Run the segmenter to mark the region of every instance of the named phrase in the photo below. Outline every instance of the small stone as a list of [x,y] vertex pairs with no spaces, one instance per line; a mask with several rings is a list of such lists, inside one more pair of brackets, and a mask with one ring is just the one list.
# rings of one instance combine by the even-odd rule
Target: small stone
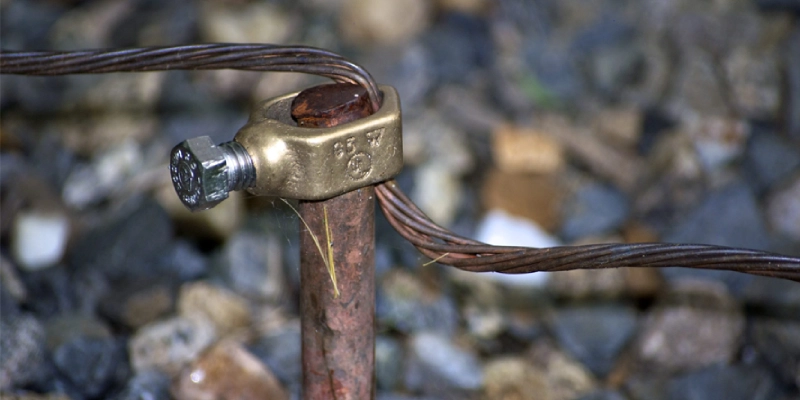
[[[343,5],[340,14],[339,26],[345,39],[353,43],[365,46],[374,45],[398,45],[408,42],[426,29],[432,17],[432,12],[429,2],[422,0],[346,0]],[[403,14],[403,19],[397,16]]]
[[595,129],[606,137],[624,146],[631,147],[636,145],[639,141],[642,130],[642,126],[644,118],[643,112],[638,107],[622,107],[618,108],[609,108],[601,110],[595,117],[594,124]]
[[757,320],[752,327],[752,339],[759,352],[774,369],[782,379],[786,382],[800,387],[800,322],[787,320]]
[[145,198],[135,198],[117,210],[114,214],[91,229],[82,237],[78,239],[70,254],[70,265],[78,270],[102,272],[105,277],[114,280],[135,279],[157,275],[156,269],[148,266],[155,265],[158,258],[166,254],[172,235],[172,227],[169,217],[161,207],[153,201]]
[[547,383],[541,373],[523,358],[511,357],[503,357],[488,362],[484,368],[486,400],[506,400],[510,399],[527,400],[550,400]]
[[543,376],[547,385],[550,400],[571,400],[596,390],[597,384],[589,371],[580,363],[558,350],[558,346],[548,340],[540,340],[533,345],[529,352],[529,358],[540,376]]
[[550,292],[557,297],[575,300],[580,300],[590,298],[610,299],[620,297],[625,291],[625,273],[622,269],[614,268],[609,269],[591,270],[585,270],[579,269],[568,271],[561,271],[552,274],[548,282],[547,287]]
[[555,173],[565,165],[564,151],[560,143],[550,136],[543,134],[536,130],[510,126],[505,125],[500,127],[493,132],[493,142],[492,147],[495,164],[502,170],[506,172],[548,174]]
[[65,343],[56,349],[53,354],[53,360],[57,369],[63,374],[88,398],[96,398],[105,392],[116,382],[123,382],[127,380],[128,368],[124,346],[118,341],[112,338],[99,338],[79,337]]
[[177,303],[178,312],[181,316],[189,318],[197,316],[207,319],[213,323],[219,336],[224,336],[247,327],[251,324],[250,310],[246,301],[238,295],[220,287],[203,282],[185,283],[181,288]]
[[247,3],[225,4],[213,2],[202,3],[199,25],[202,38],[210,42],[229,43],[284,43],[288,41],[296,29],[298,21],[281,7],[274,4],[264,3]]
[[265,235],[246,232],[239,232],[229,239],[222,250],[219,262],[219,267],[232,288],[238,292],[252,298],[263,300],[277,300],[284,292],[285,279],[283,271],[283,251],[280,240],[274,235]]
[[176,317],[147,325],[136,332],[129,342],[129,351],[130,363],[137,373],[153,368],[159,369],[171,376],[175,376],[187,364],[193,360],[216,339],[214,326],[210,321],[198,318]]
[[[768,249],[770,245],[768,232],[765,226],[756,198],[748,187],[742,183],[737,182],[711,192],[696,208],[685,215],[665,237],[665,241],[675,243],[702,243],[726,246],[760,249]],[[669,270],[665,274],[673,275],[673,271]]]
[[123,391],[111,398],[114,400],[171,400],[172,398],[169,393],[169,386],[170,384],[169,377],[160,371],[153,369],[140,372],[128,381]]
[[61,102],[64,112],[97,111],[102,112],[107,110],[122,111],[150,111],[157,105],[166,74],[130,73],[91,77],[74,76],[70,77],[70,81],[82,83],[75,84],[73,90],[65,96],[65,100]]
[[625,292],[630,296],[636,298],[653,298],[661,291],[664,285],[664,280],[659,268],[621,268],[625,284]]
[[627,218],[629,211],[628,200],[622,193],[612,187],[595,183],[581,186],[566,202],[562,210],[563,220],[560,233],[568,240],[574,240],[590,236],[594,236],[611,233],[621,227]]
[[554,231],[561,225],[561,206],[563,202],[564,192],[563,183],[555,176],[509,173],[495,169],[491,169],[484,180],[482,191],[482,201],[485,208],[489,210],[498,209],[534,222],[550,233]]
[[[490,210],[479,223],[475,233],[476,240],[489,244],[500,246],[517,246],[541,248],[560,246],[559,241],[551,236],[536,224],[528,220],[514,217],[500,210]],[[481,277],[485,277],[511,285],[515,285],[531,287],[542,287],[547,280],[550,273],[539,272],[530,274],[519,275],[493,274],[480,274]]]
[[299,385],[302,377],[301,358],[301,333],[299,324],[285,324],[284,326],[261,337],[249,347],[249,350],[263,362],[276,376],[281,382],[288,386],[293,387]]
[[415,169],[415,185],[411,197],[421,210],[432,220],[442,226],[451,226],[463,197],[461,179],[442,164],[437,162],[429,162]]
[[580,361],[594,374],[599,377],[605,377],[610,373],[616,362],[619,354],[634,333],[637,326],[637,317],[635,312],[628,308],[613,306],[593,307],[574,307],[557,311],[552,321],[553,330],[558,341],[567,352]]
[[767,211],[768,219],[772,227],[796,242],[800,242],[800,175],[797,175],[784,187],[777,190],[770,195],[767,204]]
[[404,352],[403,346],[396,340],[388,336],[382,335],[376,336],[375,349],[376,381],[378,390],[394,390],[399,389],[402,379]]
[[429,390],[438,390],[457,389],[470,391],[480,389],[484,383],[484,376],[482,368],[476,356],[471,352],[454,345],[447,337],[440,334],[428,332],[420,332],[410,337],[410,350],[413,358],[406,371],[406,386],[412,390],[422,388]]
[[[6,293],[14,300],[10,302],[22,303],[26,302],[28,298],[28,291],[23,282],[18,271],[11,261],[7,259],[4,255],[0,255],[0,284],[4,293]],[[7,304],[0,303],[0,307],[5,307]]]
[[392,327],[403,333],[411,333],[417,331],[431,331],[451,334],[455,332],[458,319],[458,311],[451,298],[425,285],[418,277],[402,270],[392,270],[385,274],[380,285],[376,300],[376,314],[379,324]]
[[85,165],[79,165],[71,171],[65,183],[62,195],[66,204],[77,209],[83,209],[103,200],[122,187],[130,178],[140,172],[140,168],[144,163],[142,150],[139,144],[130,139],[110,148],[94,157],[91,164]]
[[722,285],[707,283],[703,281],[689,281],[682,284],[673,292],[667,294],[675,299],[671,301],[679,304],[657,306],[646,318],[635,348],[640,361],[661,370],[670,372],[693,369],[719,363],[729,363],[735,355],[744,330],[744,317],[740,309]]
[[222,341],[212,347],[182,372],[173,385],[172,393],[177,400],[212,399],[229,399],[252,400],[266,399],[285,400],[289,398],[287,393],[270,370],[255,357],[239,344],[232,341]]
[[690,118],[696,115],[728,115],[730,111],[724,93],[721,80],[717,77],[716,64],[709,53],[694,49],[682,55],[673,75],[673,87],[671,97],[666,105],[673,115],[679,116],[679,119]]
[[127,282],[117,290],[111,290],[101,301],[101,312],[111,320],[133,329],[137,329],[169,313],[173,308],[174,304],[172,288],[162,280],[154,281],[147,280],[139,282]]
[[689,118],[684,128],[691,139],[700,158],[707,170],[712,171],[716,170],[743,154],[747,140],[750,134],[750,130],[747,124],[741,120],[709,116]]
[[46,360],[45,329],[33,315],[22,314],[17,316],[0,316],[0,357],[0,390],[7,390],[22,387],[43,375]]
[[785,179],[789,178],[794,170],[800,167],[800,146],[796,146],[786,138],[782,137],[773,129],[763,129],[756,125],[753,130],[745,153],[744,162],[745,172],[748,182],[755,186],[759,194],[764,190],[772,187]]
[[48,349],[54,350],[69,342],[79,338],[96,339],[109,339],[112,335],[110,327],[103,321],[91,315],[78,314],[74,313],[62,313],[57,316],[46,321],[45,327],[46,333],[46,340]]
[[796,143],[800,143],[800,27],[796,27],[787,40],[787,50],[785,54],[785,65],[788,81],[786,106],[787,111],[785,119],[789,135]]
[[767,400],[780,398],[778,388],[776,383],[768,371],[758,366],[724,365],[715,365],[677,378],[670,382],[668,390],[670,400],[698,400],[715,399],[738,400]]
[[68,217],[65,213],[57,211],[43,211],[29,210],[17,214],[14,220],[12,236],[12,253],[19,266],[29,271],[51,267],[60,261],[64,254],[70,234],[70,222]]
[[754,50],[742,47],[735,50],[723,60],[723,66],[727,79],[729,95],[738,113],[748,118],[756,119],[760,118],[767,119],[775,118],[780,111],[781,99],[781,91],[784,86],[779,68],[779,58],[771,51],[762,49]]

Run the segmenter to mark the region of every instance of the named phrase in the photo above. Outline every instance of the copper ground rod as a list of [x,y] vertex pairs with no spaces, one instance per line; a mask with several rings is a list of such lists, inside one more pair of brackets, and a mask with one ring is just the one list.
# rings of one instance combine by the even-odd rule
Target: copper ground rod
[[[374,399],[375,285],[374,269],[375,207],[375,186],[367,186],[324,201],[299,201],[299,213],[308,226],[301,224],[301,275],[300,302],[302,339],[303,399]],[[332,84],[314,87],[300,93],[292,104],[292,115],[299,125],[307,127],[331,127],[369,116],[371,109],[366,90],[359,86],[348,84]],[[338,298],[325,260],[331,246]],[[316,235],[323,250],[322,255],[311,237]]]

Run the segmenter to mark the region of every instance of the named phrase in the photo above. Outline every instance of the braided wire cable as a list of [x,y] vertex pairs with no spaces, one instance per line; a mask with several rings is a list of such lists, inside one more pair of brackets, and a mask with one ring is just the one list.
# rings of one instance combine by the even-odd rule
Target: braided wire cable
[[[505,246],[493,246],[460,236],[434,223],[401,191],[393,180],[376,185],[377,201],[391,225],[421,252],[439,263],[474,272],[496,272],[508,274],[520,274],[536,272],[625,267],[683,267],[732,271],[776,277],[800,282],[800,258],[753,250],[707,245],[651,243],[564,246],[541,249]],[[0,74],[58,75],[91,73],[234,69],[254,71],[275,71],[308,73],[362,86],[367,90],[374,111],[380,108],[380,98],[376,83],[370,74],[360,66],[330,51],[302,46],[282,46],[263,44],[202,44],[196,45],[113,50],[97,50],[58,52],[16,52],[0,51]]]

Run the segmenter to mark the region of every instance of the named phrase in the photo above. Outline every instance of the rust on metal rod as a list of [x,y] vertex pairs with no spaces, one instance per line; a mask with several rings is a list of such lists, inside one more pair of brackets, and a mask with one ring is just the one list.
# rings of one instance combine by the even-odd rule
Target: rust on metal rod
[[[374,322],[375,304],[374,245],[375,187],[367,186],[324,201],[300,201],[299,212],[309,229],[301,225],[301,279],[300,302],[302,333],[303,399],[374,399]],[[347,84],[333,84],[314,87],[299,94],[292,104],[292,115],[299,125],[306,127],[331,127],[369,116],[371,109],[366,90],[359,86]],[[312,233],[317,236],[325,254],[328,246],[332,247],[333,260],[339,296],[335,296],[334,286],[323,257],[311,237]],[[327,242],[326,229],[330,229],[330,242]]]

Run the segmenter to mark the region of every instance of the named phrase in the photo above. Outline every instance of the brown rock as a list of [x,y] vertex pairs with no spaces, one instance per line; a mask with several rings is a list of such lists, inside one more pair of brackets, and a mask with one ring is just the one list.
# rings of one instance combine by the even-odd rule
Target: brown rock
[[156,320],[173,310],[174,302],[170,286],[161,282],[144,281],[140,282],[131,282],[120,290],[113,290],[101,300],[101,311],[108,317],[128,327],[136,329]]
[[271,371],[254,356],[248,352],[238,343],[231,341],[223,341],[211,348],[182,372],[175,382],[171,390],[173,396],[178,400],[281,400],[288,399],[288,394]]
[[555,172],[561,168],[565,162],[562,146],[555,139],[536,130],[504,125],[493,131],[493,143],[492,148],[495,163],[501,170],[512,173],[534,173],[547,174]]
[[550,400],[547,384],[540,370],[535,369],[525,358],[514,357],[503,357],[488,362],[484,368],[484,381],[486,400]]
[[432,16],[429,2],[425,0],[346,0],[340,14],[340,28],[345,38],[354,43],[365,45],[379,44],[384,45],[401,44],[406,42],[425,30]]
[[548,400],[566,400],[578,398],[596,389],[597,384],[593,376],[582,364],[561,352],[556,344],[547,340],[543,340],[534,344],[528,354],[531,361],[539,375],[543,377],[547,386]]
[[554,176],[507,173],[493,168],[488,174],[484,182],[482,193],[483,204],[486,209],[501,209],[508,213],[534,221],[544,229],[551,232],[558,228],[561,222],[561,214],[560,207],[564,189],[558,179]]
[[635,107],[621,107],[601,110],[595,118],[594,125],[595,129],[606,137],[615,142],[628,147],[634,146],[638,142],[641,132],[643,115],[641,110]]
[[551,274],[547,284],[550,291],[559,297],[571,299],[602,298],[616,298],[623,294],[625,287],[625,277],[622,269],[614,268],[609,269],[591,270],[582,270],[562,271],[557,273]]
[[197,315],[206,318],[212,322],[220,336],[226,335],[250,325],[251,321],[250,312],[247,302],[242,297],[228,290],[203,282],[185,283],[181,288],[178,301],[178,308],[179,314],[185,317],[189,317]]

